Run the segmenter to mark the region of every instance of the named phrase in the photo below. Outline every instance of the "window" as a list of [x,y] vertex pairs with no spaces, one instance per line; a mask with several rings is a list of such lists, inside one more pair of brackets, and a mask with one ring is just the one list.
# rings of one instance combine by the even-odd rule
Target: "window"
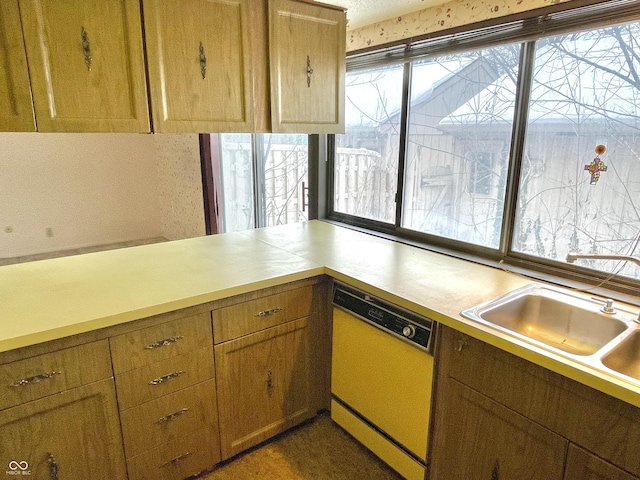
[[[636,249],[640,227],[640,84],[637,73],[640,69],[640,22],[552,37],[537,42],[526,137],[518,195],[518,204],[513,245],[514,250],[547,259],[563,260],[569,252],[588,254],[631,254]],[[583,265],[640,278],[640,271],[635,264],[623,266],[614,261],[586,260]],[[591,163],[601,165],[592,174],[589,170]]]
[[496,248],[499,246],[515,98],[515,83],[507,70],[517,75],[520,45],[509,45],[486,50],[479,50],[412,63],[410,103],[404,173],[404,188],[401,225],[405,228],[433,235]]
[[213,221],[217,223],[217,232],[228,232],[245,230],[258,227],[278,225],[297,222],[308,218],[307,190],[308,186],[308,135],[260,134],[216,134],[210,136],[211,152],[210,156],[212,187],[205,195],[217,196],[215,202]]
[[[336,138],[331,218],[449,249],[541,269],[598,281],[615,275],[614,284],[638,294],[640,270],[635,263],[584,259],[569,267],[566,263],[567,254],[640,255],[640,41],[640,22],[620,23],[622,18],[638,18],[640,8],[622,0],[584,7],[531,21],[429,40],[348,59],[347,90],[347,133]],[[356,152],[368,158],[356,161]]]
[[335,161],[334,184],[335,211],[388,223],[393,223],[395,215],[395,199],[398,165],[400,124],[404,67],[396,67],[382,68],[347,75],[345,115],[346,134],[337,136]]

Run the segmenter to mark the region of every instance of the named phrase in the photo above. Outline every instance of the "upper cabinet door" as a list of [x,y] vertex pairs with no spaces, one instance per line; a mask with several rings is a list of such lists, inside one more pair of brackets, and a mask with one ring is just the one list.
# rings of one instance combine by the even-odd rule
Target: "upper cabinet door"
[[17,0],[1,0],[0,5],[0,131],[35,131],[35,124],[30,91],[27,65],[20,22],[20,17]]
[[346,17],[343,11],[290,0],[270,0],[269,7],[270,67],[272,128],[273,132],[328,133],[344,133],[344,98],[346,35]]
[[153,121],[155,132],[232,132],[251,131],[253,125],[252,83],[250,38],[248,28],[249,0],[143,0],[144,15]]
[[20,0],[20,10],[39,131],[58,132],[146,132],[150,131],[143,54],[139,0]]

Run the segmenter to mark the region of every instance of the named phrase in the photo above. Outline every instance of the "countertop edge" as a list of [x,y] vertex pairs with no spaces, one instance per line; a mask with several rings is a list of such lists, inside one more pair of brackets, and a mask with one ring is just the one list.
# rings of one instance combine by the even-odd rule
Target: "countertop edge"
[[0,354],[5,352],[61,339],[123,324],[211,302],[238,295],[249,293],[256,290],[278,286],[283,284],[311,278],[325,274],[325,267],[320,266],[301,270],[289,274],[266,278],[261,280],[233,286],[208,293],[174,300],[120,313],[115,315],[91,319],[47,330],[40,330],[26,335],[0,340]]
[[[55,328],[39,330],[25,335],[0,340],[0,353],[31,346],[122,324],[258,290],[323,275],[348,284],[427,317],[502,350],[632,405],[640,408],[640,386],[577,363],[497,331],[456,314],[439,311],[437,306],[421,303],[403,294],[401,290],[387,291],[383,283],[349,271],[349,266],[333,265],[315,260],[311,253],[297,252],[289,244],[281,245],[247,232],[246,237],[253,237],[262,243],[278,249],[291,255],[308,261],[310,266],[300,267],[290,273],[274,275],[217,289],[213,291],[175,299],[102,317],[93,318]],[[300,231],[314,226],[299,226]],[[529,279],[528,283],[545,283]],[[298,232],[302,243],[304,234]],[[380,242],[394,242],[379,238]],[[468,262],[456,258],[455,262]],[[356,234],[365,236],[364,232]]]

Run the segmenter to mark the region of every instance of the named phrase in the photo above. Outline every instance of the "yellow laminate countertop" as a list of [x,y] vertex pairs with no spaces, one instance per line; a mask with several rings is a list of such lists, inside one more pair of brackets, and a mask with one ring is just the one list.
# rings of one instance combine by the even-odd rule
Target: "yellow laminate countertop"
[[320,221],[312,221],[296,224],[122,249],[0,267],[0,352],[14,349],[114,325],[288,282],[325,274],[435,320],[516,355],[632,404],[640,408],[640,382],[626,381],[536,347],[460,316],[461,311],[532,282],[532,280],[512,273],[402,244]]

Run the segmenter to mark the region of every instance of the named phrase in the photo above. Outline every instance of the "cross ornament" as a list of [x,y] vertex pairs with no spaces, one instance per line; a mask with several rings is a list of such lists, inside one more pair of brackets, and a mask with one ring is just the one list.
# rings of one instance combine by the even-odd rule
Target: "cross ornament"
[[590,184],[595,185],[598,181],[602,172],[606,172],[608,168],[602,160],[598,156],[589,164],[584,166],[584,170],[589,171],[591,175]]

